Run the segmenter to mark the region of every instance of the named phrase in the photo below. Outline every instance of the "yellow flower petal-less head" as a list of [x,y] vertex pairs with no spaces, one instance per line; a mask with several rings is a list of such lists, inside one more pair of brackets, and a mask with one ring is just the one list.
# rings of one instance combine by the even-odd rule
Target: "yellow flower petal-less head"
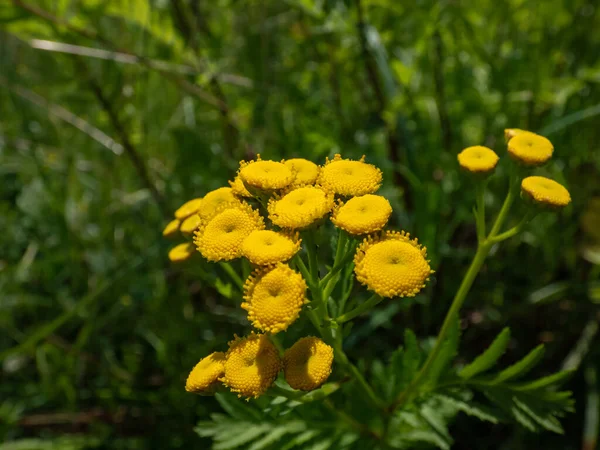
[[239,200],[233,194],[232,188],[228,187],[221,187],[206,194],[203,199],[199,209],[198,214],[202,219],[210,216],[223,204],[235,203]]
[[283,362],[285,379],[292,388],[306,391],[310,391],[318,388],[326,381],[330,374],[334,356],[332,348],[320,339],[313,337],[304,337],[299,340],[290,348],[285,351]]
[[198,212],[202,202],[202,198],[195,198],[185,203],[179,208],[175,212],[175,218],[182,220],[188,217],[193,214]]
[[382,182],[382,172],[376,166],[365,163],[365,156],[357,161],[346,159],[342,159],[341,155],[336,154],[332,160],[327,159],[325,164],[321,169],[318,181],[322,186],[342,196],[357,196],[374,193],[378,190]]
[[247,162],[243,161],[240,163],[239,176],[244,184],[253,188],[263,190],[277,190],[285,188],[294,181],[295,175],[291,168],[280,162],[260,159],[260,155],[257,155],[257,160]]
[[521,187],[522,195],[527,198],[540,205],[552,208],[561,208],[567,205],[571,202],[571,196],[567,189],[559,183],[551,179],[539,176],[531,176],[522,180]]
[[174,219],[167,224],[162,233],[164,237],[171,238],[175,237],[178,234],[180,225],[181,225],[181,221],[178,219]]
[[353,235],[360,235],[372,233],[381,230],[386,224],[392,212],[392,208],[389,202],[385,197],[371,194],[361,196],[352,198],[334,209],[331,220],[338,227]]
[[488,173],[494,170],[499,160],[498,156],[494,151],[487,147],[483,146],[472,146],[464,149],[462,152],[458,154],[458,162],[463,169],[473,173]]
[[552,156],[554,148],[551,142],[545,137],[530,132],[524,131],[516,135],[508,141],[508,152],[511,158],[526,166],[540,166],[547,162]]
[[276,225],[283,228],[294,229],[302,229],[308,227],[324,217],[331,211],[334,205],[334,195],[317,186],[304,186],[292,190],[281,197],[275,197],[270,199],[268,205],[269,219]]
[[187,236],[191,236],[201,223],[201,217],[197,214],[193,214],[184,220],[181,224],[180,229],[181,233]]
[[220,378],[224,375],[225,363],[225,353],[221,352],[215,352],[201,360],[191,371],[187,379],[185,387],[186,391],[197,393],[212,393],[220,384],[219,378]]
[[270,230],[255,230],[242,242],[242,255],[246,257],[251,263],[260,266],[273,264],[286,261],[293,257],[300,250],[300,241],[298,239],[297,233],[293,234],[287,234]]
[[513,129],[505,129],[504,132],[505,141],[507,142],[514,137],[519,134],[520,134],[527,131],[525,130],[524,130],[516,128],[511,128]]
[[244,286],[244,302],[241,306],[249,312],[248,319],[256,328],[266,332],[277,333],[284,330],[297,319],[303,305],[306,301],[305,295],[307,286],[301,275],[293,270],[288,266],[281,263],[274,267],[258,269],[248,278]]
[[319,174],[319,166],[311,161],[301,158],[292,158],[284,161],[284,164],[292,170],[296,175],[293,185],[297,186],[306,185],[311,185],[315,183]]
[[246,203],[237,202],[222,205],[215,211],[211,217],[204,218],[195,233],[194,242],[203,257],[210,261],[216,261],[231,260],[240,257],[242,253],[241,247],[244,239],[254,231],[264,229],[264,222],[259,213]]
[[282,366],[277,349],[264,334],[258,335],[254,333],[244,338],[235,337],[229,344],[229,349],[226,355],[224,374],[220,379],[223,383],[240,397],[257,397],[264,393],[273,383]]
[[409,235],[404,232],[387,231],[374,237],[367,237],[358,247],[355,256],[355,272],[357,280],[382,297],[412,297],[425,287],[425,283],[433,272],[426,258],[426,248],[419,245],[416,239],[411,240]]
[[240,197],[248,198],[252,198],[253,196],[247,189],[239,176],[236,176],[233,181],[229,181],[228,183],[230,184],[233,194]]
[[194,244],[190,243],[183,243],[174,247],[169,251],[168,256],[170,260],[175,263],[184,261],[192,257],[195,252]]

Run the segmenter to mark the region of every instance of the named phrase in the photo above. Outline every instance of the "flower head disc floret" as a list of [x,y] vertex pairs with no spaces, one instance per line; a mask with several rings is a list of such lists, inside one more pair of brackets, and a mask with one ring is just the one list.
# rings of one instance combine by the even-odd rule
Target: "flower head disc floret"
[[253,196],[248,190],[241,179],[238,174],[233,181],[228,182],[232,190],[233,194],[239,197],[252,198]]
[[346,159],[342,159],[340,154],[336,154],[332,160],[327,159],[325,165],[321,168],[318,183],[338,194],[344,196],[357,196],[374,193],[378,190],[382,182],[382,172],[375,166],[364,162],[365,156],[357,161]]
[[281,197],[275,197],[270,199],[268,205],[269,219],[276,225],[283,228],[294,229],[302,229],[307,227],[326,216],[330,212],[334,205],[334,195],[324,190],[318,186],[304,186],[292,190]]
[[464,149],[457,157],[460,165],[464,170],[474,173],[487,173],[493,171],[499,161],[499,157],[494,151],[487,147],[483,146],[472,146]]
[[181,224],[181,221],[178,219],[174,219],[167,224],[162,233],[164,237],[171,238],[177,235],[178,232]]
[[201,217],[197,214],[193,214],[187,218],[181,223],[180,230],[183,235],[189,236],[193,234],[196,229],[197,229],[201,222]]
[[543,164],[551,158],[554,149],[552,143],[545,137],[530,132],[524,131],[516,135],[508,141],[508,153],[513,159],[527,166],[538,166]]
[[351,198],[346,203],[342,203],[333,210],[331,221],[338,227],[353,235],[360,235],[372,233],[381,230],[386,224],[392,212],[392,208],[389,202],[385,197],[371,194]]
[[171,249],[168,254],[169,260],[176,263],[178,262],[182,262],[192,257],[195,251],[194,245],[191,243],[183,243],[179,244]]
[[263,333],[259,335],[253,333],[245,338],[237,337],[229,343],[229,349],[226,355],[224,374],[220,379],[223,383],[240,397],[257,397],[264,393],[273,383],[281,367],[281,361],[276,348]]
[[182,220],[188,217],[193,214],[198,212],[202,202],[202,198],[195,198],[185,203],[179,208],[175,212],[175,218]]
[[270,230],[255,230],[245,238],[242,244],[242,255],[246,257],[251,263],[260,266],[273,264],[286,261],[290,259],[297,253],[300,248],[300,242],[297,233],[291,234],[287,234]]
[[248,311],[248,319],[257,328],[266,332],[277,333],[284,330],[297,319],[303,305],[306,301],[305,295],[307,287],[306,283],[302,276],[286,265],[280,263],[276,266],[258,269],[248,278],[244,286],[244,303],[240,306]]
[[269,160],[262,160],[258,154],[256,161],[251,161],[247,162],[243,161],[240,163],[239,176],[244,184],[253,188],[263,190],[278,190],[286,187],[294,181],[295,175],[293,171],[283,163]]
[[252,231],[264,229],[264,222],[259,213],[246,203],[238,202],[222,205],[210,216],[203,219],[195,233],[194,242],[204,258],[211,261],[231,260],[241,256],[241,248],[244,240]]
[[522,180],[521,189],[522,195],[538,204],[552,208],[560,208],[568,205],[571,201],[571,197],[567,189],[556,181],[540,176],[531,176]]
[[357,280],[382,297],[412,297],[425,287],[425,283],[433,272],[426,257],[426,248],[419,245],[416,239],[411,240],[409,234],[402,232],[388,231],[374,237],[367,237],[358,247],[355,256],[355,272]]
[[314,337],[304,337],[299,340],[290,348],[285,351],[283,361],[285,379],[292,388],[306,391],[310,391],[318,388],[326,381],[330,374],[334,356],[333,348],[318,338]]
[[311,161],[301,158],[294,158],[283,161],[286,166],[296,173],[295,179],[293,183],[294,186],[311,185],[315,183],[319,175],[319,166]]
[[224,375],[225,363],[225,354],[222,352],[214,352],[201,360],[191,371],[187,379],[185,387],[186,391],[197,393],[213,393],[220,383],[218,379]]
[[211,191],[205,195],[200,206],[198,213],[201,218],[205,218],[211,216],[221,205],[233,203],[237,203],[239,200],[234,195],[231,187],[223,187],[215,190]]

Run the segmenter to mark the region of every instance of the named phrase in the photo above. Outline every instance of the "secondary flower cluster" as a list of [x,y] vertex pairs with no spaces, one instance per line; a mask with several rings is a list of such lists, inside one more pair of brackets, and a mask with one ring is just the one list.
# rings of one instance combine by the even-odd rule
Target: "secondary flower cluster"
[[[520,165],[526,168],[538,167],[546,163],[552,156],[554,149],[553,145],[547,138],[531,132],[519,129],[505,129],[505,136],[509,156]],[[521,183],[521,194],[524,199],[531,201],[537,205],[548,208],[560,208],[569,204],[571,200],[568,190],[557,182],[548,178],[539,176],[530,176],[523,179]],[[466,171],[482,176],[486,176],[494,170],[499,160],[498,156],[492,149],[482,146],[473,146],[465,149],[458,155],[459,164]]]
[[343,159],[339,154],[319,166],[305,159],[292,159],[279,162],[261,159],[259,154],[256,160],[241,162],[236,177],[225,187],[209,192],[202,198],[190,200],[175,212],[175,218],[163,231],[164,236],[173,236],[179,231],[194,242],[177,245],[168,255],[174,263],[190,258],[196,250],[208,261],[225,262],[244,257],[255,267],[243,286],[243,307],[248,313],[248,320],[260,333],[232,340],[226,353],[216,352],[202,359],[191,372],[186,385],[188,391],[209,393],[222,383],[241,396],[254,397],[263,394],[271,385],[282,368],[288,385],[296,389],[311,390],[320,386],[329,376],[333,359],[333,349],[320,339],[312,337],[299,339],[281,358],[270,336],[285,331],[300,315],[305,304],[309,303],[306,293],[311,280],[307,280],[288,263],[302,248],[301,236],[326,223],[328,218],[339,231],[362,241],[354,254],[355,274],[358,281],[381,297],[414,296],[424,287],[432,271],[426,258],[426,249],[404,232],[384,230],[393,210],[387,198],[375,194],[382,182],[382,172],[363,158],[356,160]]

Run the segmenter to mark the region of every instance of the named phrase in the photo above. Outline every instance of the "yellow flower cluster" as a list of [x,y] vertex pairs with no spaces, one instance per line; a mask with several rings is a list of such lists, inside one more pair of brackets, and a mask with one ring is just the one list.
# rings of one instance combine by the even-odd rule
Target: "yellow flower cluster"
[[[385,231],[393,208],[386,197],[375,194],[382,182],[382,171],[366,161],[364,156],[358,160],[344,159],[338,154],[321,166],[302,158],[279,161],[262,160],[259,154],[255,161],[241,161],[238,172],[228,186],[207,193],[203,198],[188,202],[178,209],[175,219],[166,226],[163,235],[171,237],[178,231],[187,237],[193,236],[193,243],[182,244],[170,253],[171,260],[183,260],[195,249],[208,261],[228,261],[243,257],[255,267],[243,286],[243,300],[241,307],[248,312],[248,320],[259,332],[232,340],[226,353],[216,352],[201,360],[191,372],[185,387],[190,392],[213,393],[217,386],[224,386],[246,398],[261,396],[268,390],[281,370],[291,388],[307,391],[319,388],[330,375],[334,356],[333,348],[316,337],[303,337],[281,355],[271,340],[272,335],[285,332],[299,317],[306,302],[308,284],[301,273],[311,274],[311,289],[318,285],[319,267],[311,263],[311,271],[303,267],[302,256],[290,266],[288,262],[303,249],[299,233],[307,233],[307,239],[315,229],[330,222],[339,229],[340,236],[348,234],[351,240],[362,239],[354,255],[356,280],[383,297],[413,296],[423,288],[432,271],[426,258],[426,250],[404,232]],[[354,252],[354,241],[346,247],[339,245],[338,251]]]
[[[551,158],[554,150],[552,143],[546,138],[532,132],[516,128],[504,129],[504,134],[507,145],[507,150],[510,157],[520,165],[529,168],[543,165]],[[522,180],[521,187],[521,194],[523,198],[540,206],[554,209],[563,207],[569,204],[571,200],[569,192],[565,187],[553,180],[539,176],[531,176]],[[459,164],[463,169],[476,174],[488,174],[494,170],[499,160],[498,155],[491,149],[481,146],[473,146],[465,149],[457,156]]]

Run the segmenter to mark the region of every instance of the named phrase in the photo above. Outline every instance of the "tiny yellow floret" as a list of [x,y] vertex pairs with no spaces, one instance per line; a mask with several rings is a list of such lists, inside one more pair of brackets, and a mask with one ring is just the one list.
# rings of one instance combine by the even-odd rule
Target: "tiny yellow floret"
[[250,198],[254,197],[253,196],[247,189],[239,176],[236,176],[233,181],[228,182],[232,189],[233,194],[239,197]]
[[171,249],[168,254],[170,261],[175,262],[181,262],[186,260],[193,256],[195,249],[193,243],[183,243],[179,244]]
[[280,263],[274,267],[261,268],[254,271],[247,280],[244,286],[244,302],[241,307],[249,312],[248,319],[257,329],[274,334],[287,329],[289,325],[297,319],[303,305],[307,301],[305,297],[307,286],[305,281],[299,273],[293,270],[288,266]]
[[181,223],[181,221],[177,219],[174,219],[167,224],[162,233],[164,237],[171,238],[175,237],[178,233]]
[[197,213],[199,209],[202,202],[202,198],[195,198],[185,203],[179,208],[175,212],[175,218],[182,220],[186,218],[195,213]]
[[290,348],[285,351],[283,361],[284,374],[287,382],[292,388],[306,391],[310,391],[318,388],[326,381],[330,374],[334,357],[333,348],[318,338],[309,336],[300,339]]
[[214,352],[201,360],[191,371],[186,381],[185,390],[189,392],[198,393],[210,393],[214,392],[220,383],[219,379],[224,375],[225,363],[225,353],[221,352]]
[[238,200],[233,193],[232,188],[228,187],[224,187],[211,191],[204,196],[198,212],[198,215],[202,218],[210,217],[221,205],[238,202]]
[[323,190],[320,186],[304,186],[292,190],[281,196],[277,196],[270,199],[268,205],[269,218],[276,225],[283,228],[292,229],[302,229],[308,227],[317,221],[325,217],[332,209],[334,205],[334,197],[333,193]]
[[276,348],[264,334],[253,334],[243,338],[236,337],[229,344],[229,349],[226,356],[224,375],[219,379],[233,392],[238,393],[238,397],[257,397],[264,393],[273,383],[278,373],[281,369],[281,361]]
[[293,184],[294,186],[309,185],[313,185],[317,180],[319,173],[319,166],[311,161],[301,158],[294,158],[283,161],[285,165],[289,167],[296,175]]
[[494,170],[499,160],[498,155],[490,148],[483,146],[472,146],[464,149],[457,157],[460,165],[463,169],[473,173],[488,173]]
[[264,222],[260,214],[249,205],[240,201],[221,205],[212,215],[203,219],[195,233],[194,242],[202,256],[210,261],[223,261],[235,259],[242,255],[241,247],[244,239],[254,231],[264,229]]
[[319,184],[339,195],[344,196],[357,196],[374,193],[378,190],[382,182],[382,171],[372,164],[365,163],[365,156],[357,161],[342,158],[340,154],[336,154],[331,161],[328,157],[325,164],[321,169],[318,180]]
[[513,137],[508,143],[508,152],[511,157],[518,162],[526,166],[539,166],[544,164],[551,158],[554,149],[552,143],[546,138],[531,132],[524,131]]
[[567,205],[571,202],[571,197],[569,191],[559,183],[551,179],[539,176],[531,176],[522,180],[521,187],[522,195],[540,205],[552,208],[561,208]]
[[403,232],[387,231],[375,236],[370,236],[364,239],[357,249],[354,260],[355,264],[355,272],[357,280],[382,297],[412,297],[425,287],[425,283],[433,272],[426,257],[426,248],[418,244],[417,239],[410,240],[410,234]]
[[282,189],[288,186],[294,181],[295,175],[293,171],[283,163],[269,160],[261,160],[260,155],[257,155],[257,160],[248,162],[244,161],[240,162],[239,176],[245,185],[249,186],[256,189],[269,191]]
[[392,212],[392,208],[389,202],[385,197],[371,194],[361,196],[352,198],[345,203],[341,203],[334,208],[331,219],[334,224],[338,227],[353,235],[360,235],[372,233],[381,230],[386,224]]
[[242,242],[242,255],[246,257],[251,263],[260,266],[273,264],[286,261],[292,258],[300,250],[300,242],[297,233],[289,234],[267,230],[255,230]]
[[201,219],[198,214],[194,214],[182,221],[180,228],[181,233],[187,236],[191,236],[201,223]]

